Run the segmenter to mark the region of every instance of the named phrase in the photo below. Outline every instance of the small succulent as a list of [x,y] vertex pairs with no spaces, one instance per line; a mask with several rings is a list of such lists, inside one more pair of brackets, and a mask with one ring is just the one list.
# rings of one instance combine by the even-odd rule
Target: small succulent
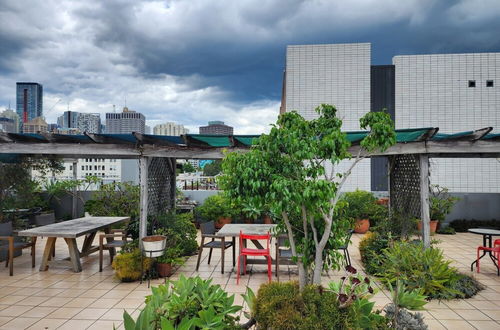
[[329,290],[336,293],[338,298],[340,308],[344,308],[350,305],[357,299],[361,299],[367,297],[375,292],[371,285],[370,278],[357,275],[357,269],[349,265],[345,268],[346,276],[341,277],[340,282],[333,282],[329,283]]
[[387,318],[394,320],[393,324],[394,324],[396,330],[427,330],[428,326],[425,324],[423,314],[416,312],[417,313],[412,313],[407,310],[403,308],[398,308],[393,304],[388,304],[384,309]]

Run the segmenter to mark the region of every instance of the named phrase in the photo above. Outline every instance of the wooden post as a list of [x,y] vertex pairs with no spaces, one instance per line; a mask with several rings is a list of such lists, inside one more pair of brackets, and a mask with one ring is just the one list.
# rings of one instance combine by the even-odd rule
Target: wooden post
[[[73,187],[72,196],[72,218],[74,219],[78,218],[77,204],[78,200],[77,197],[77,193],[78,187]],[[77,174],[77,160],[75,159],[72,164],[73,164],[73,180],[75,181],[78,179]]]
[[426,248],[430,247],[430,220],[429,197],[429,159],[428,155],[420,155],[419,157],[420,183],[420,188],[421,210],[422,231],[423,243]]
[[147,228],[148,206],[148,173],[149,157],[140,157],[139,161],[140,173],[140,218],[139,235],[140,240],[147,235]]

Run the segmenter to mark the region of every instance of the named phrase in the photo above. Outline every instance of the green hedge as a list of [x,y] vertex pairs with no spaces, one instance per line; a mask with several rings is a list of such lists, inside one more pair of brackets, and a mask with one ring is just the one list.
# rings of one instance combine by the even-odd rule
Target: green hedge
[[450,223],[449,226],[455,230],[457,232],[466,232],[471,228],[480,228],[478,227],[485,228],[492,228],[500,230],[500,220],[472,220],[458,219],[460,220],[455,220]]

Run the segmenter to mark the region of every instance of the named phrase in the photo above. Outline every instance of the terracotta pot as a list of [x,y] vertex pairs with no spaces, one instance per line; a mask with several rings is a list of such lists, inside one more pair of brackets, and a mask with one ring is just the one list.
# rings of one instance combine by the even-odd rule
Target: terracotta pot
[[376,201],[377,204],[387,206],[389,203],[389,198],[381,198]]
[[221,217],[216,221],[215,226],[217,229],[221,229],[225,224],[228,224],[232,222],[232,218],[228,217]]
[[[430,223],[430,233],[435,233],[437,229],[439,222],[438,220],[431,220]],[[418,221],[417,226],[418,231],[421,232],[422,230],[422,221]]]
[[369,230],[370,226],[370,224],[369,219],[357,219],[356,222],[354,230],[357,233],[363,234],[367,232]]
[[249,218],[245,218],[244,220],[245,224],[253,224],[255,221],[254,220]]
[[272,218],[268,215],[264,215],[263,218],[264,224],[273,224],[273,222]]
[[170,277],[172,274],[172,265],[168,263],[156,263],[156,268],[158,273],[160,277]]

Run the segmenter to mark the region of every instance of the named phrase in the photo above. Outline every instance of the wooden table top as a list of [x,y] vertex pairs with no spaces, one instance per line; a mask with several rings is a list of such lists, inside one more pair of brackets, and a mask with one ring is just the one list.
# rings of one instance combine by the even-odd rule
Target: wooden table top
[[257,235],[265,235],[269,232],[272,233],[272,229],[276,227],[276,224],[225,224],[216,234],[217,236],[232,237],[238,237],[241,230],[244,234]]
[[38,227],[18,232],[18,236],[36,236],[53,237],[74,238],[93,232],[118,223],[128,221],[131,217],[85,217],[61,222]]

